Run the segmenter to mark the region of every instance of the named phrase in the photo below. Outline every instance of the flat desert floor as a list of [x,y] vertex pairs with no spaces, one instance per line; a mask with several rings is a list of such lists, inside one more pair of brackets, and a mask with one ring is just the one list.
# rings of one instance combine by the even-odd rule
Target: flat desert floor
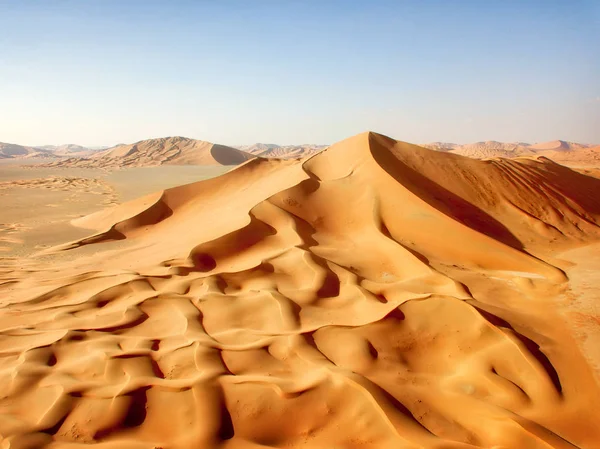
[[88,235],[89,231],[70,225],[71,220],[119,203],[125,202],[152,192],[217,176],[234,167],[228,166],[167,166],[130,168],[121,170],[111,170],[75,168],[46,168],[37,166],[48,161],[42,159],[32,160],[0,160],[0,205],[2,209],[0,216],[0,257],[28,255],[63,242]]
[[108,172],[91,170],[0,167],[1,232],[0,295],[0,449],[65,449],[258,448],[433,449],[600,448],[600,179],[541,158],[478,160],[428,150],[370,132],[337,143],[321,153],[303,160],[251,160],[227,172],[228,168],[166,167]]

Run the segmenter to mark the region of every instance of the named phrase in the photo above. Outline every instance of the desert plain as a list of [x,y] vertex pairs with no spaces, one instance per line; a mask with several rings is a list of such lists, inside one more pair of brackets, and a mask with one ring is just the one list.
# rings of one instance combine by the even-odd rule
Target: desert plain
[[182,138],[156,139],[99,151],[51,158],[39,151],[0,160],[0,448],[177,448],[461,448],[600,448],[600,148],[559,141],[543,145],[482,143],[473,146],[435,143],[420,147],[369,131],[331,145],[281,148],[266,145],[235,148]]

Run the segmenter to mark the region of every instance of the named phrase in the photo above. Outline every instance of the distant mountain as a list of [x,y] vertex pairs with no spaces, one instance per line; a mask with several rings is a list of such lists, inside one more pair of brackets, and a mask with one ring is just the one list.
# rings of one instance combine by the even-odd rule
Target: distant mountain
[[234,148],[203,141],[176,136],[164,138],[150,139],[137,142],[133,144],[122,144],[102,151],[98,151],[85,158],[70,158],[47,165],[63,167],[112,168],[169,165],[237,165],[250,159],[254,156]]
[[0,142],[0,159],[9,159],[28,158],[39,157],[50,158],[55,157],[52,152],[44,149],[37,148],[8,143],[4,143]]
[[267,158],[293,159],[306,157],[315,154],[324,149],[327,148],[327,145],[305,144],[301,145],[290,145],[282,146],[274,144],[257,143],[252,145],[238,146],[238,149],[260,157]]

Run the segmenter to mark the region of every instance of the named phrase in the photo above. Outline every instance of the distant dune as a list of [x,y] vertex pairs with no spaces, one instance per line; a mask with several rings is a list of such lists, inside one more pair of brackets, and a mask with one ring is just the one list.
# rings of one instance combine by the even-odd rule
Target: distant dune
[[301,145],[292,145],[282,146],[274,144],[266,144],[258,143],[256,144],[236,147],[239,149],[248,153],[265,158],[300,159],[317,153],[328,147],[324,145],[307,144]]
[[444,142],[433,142],[431,143],[423,144],[421,145],[422,147],[434,150],[439,151],[445,152],[453,150],[459,147],[460,147],[460,145],[452,143]]
[[80,157],[85,157],[93,154],[95,150],[89,148],[74,144],[66,144],[62,145],[47,145],[36,147],[36,149],[48,151],[57,156]]
[[523,142],[511,143],[492,141],[479,142],[470,144],[460,144],[436,142],[422,145],[424,147],[438,151],[449,152],[473,158],[480,159],[494,158],[501,157],[508,158],[532,156],[544,156],[549,158],[556,162],[569,164],[574,163],[586,165],[593,165],[598,164],[598,154],[597,147],[591,145],[558,140],[554,141],[534,144],[531,145]]
[[497,157],[514,157],[534,154],[535,152],[524,146],[518,144],[497,142],[495,141],[487,141],[473,144],[462,145],[459,147],[452,150],[453,153],[465,156],[479,159]]
[[539,151],[545,151],[549,150],[554,151],[572,151],[577,150],[584,149],[589,147],[589,145],[572,142],[570,142],[559,140],[554,141],[546,142],[534,144],[528,148]]
[[[597,278],[585,278],[600,240],[600,181],[543,158],[479,160],[408,144],[374,133],[364,133],[333,145],[305,160],[253,159],[219,177],[160,191],[72,221],[92,234],[44,252],[39,258],[2,261],[0,272],[0,431],[11,447],[196,448],[415,448],[456,449],[479,448],[596,448],[600,439],[600,369],[593,351],[600,343],[597,319]],[[140,154],[154,162],[171,162],[192,146],[208,159],[237,162],[238,152],[212,153],[216,146],[179,139],[159,139],[111,149],[93,160],[120,162]],[[583,247],[578,273],[561,253]]]
[[38,157],[47,158],[54,157],[53,152],[43,149],[19,145],[15,144],[5,143],[0,142],[0,159],[10,159],[27,158]]
[[468,144],[460,144],[436,142],[428,144],[424,144],[423,147],[438,151],[449,152],[473,158],[480,159],[499,157],[506,157],[508,158],[535,154],[535,151],[530,149],[527,144],[517,143],[509,143],[493,141],[485,141]]
[[249,154],[233,148],[208,142],[181,137],[162,138],[145,140],[132,144],[122,144],[112,148],[96,152],[87,158],[71,158],[55,162],[48,165],[58,167],[110,168],[139,167],[165,165],[237,165],[253,157]]
[[562,164],[577,166],[587,166],[600,167],[600,146],[594,146],[592,147],[586,147],[569,150],[546,150],[541,154],[551,159]]
[[[260,143],[231,147],[183,137],[170,137],[144,140],[133,144],[120,144],[114,147],[99,151],[72,144],[57,146],[48,145],[39,147],[29,147],[11,144],[0,144],[0,158],[20,158],[31,157],[62,158],[48,165],[57,167],[116,168],[143,166],[172,165],[237,165],[254,156],[265,158],[284,159],[300,159],[312,156],[326,149],[326,145],[305,144],[301,145],[281,145]],[[465,144],[438,142],[423,144],[422,147],[478,159],[545,156],[558,163],[587,166],[599,165],[598,146],[558,140],[548,142],[532,144],[517,142],[510,143],[494,141],[487,141]]]

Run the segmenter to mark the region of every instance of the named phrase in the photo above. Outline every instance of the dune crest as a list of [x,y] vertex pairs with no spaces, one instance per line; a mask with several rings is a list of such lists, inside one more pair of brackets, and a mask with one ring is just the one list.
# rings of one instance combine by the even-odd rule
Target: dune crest
[[[34,260],[20,266],[3,267],[0,288],[0,383],[7,386],[0,397],[0,434],[14,447],[77,447],[98,442],[103,448],[276,447],[462,448],[485,447],[554,448],[596,447],[600,438],[595,407],[600,400],[597,378],[557,305],[564,300],[569,278],[553,258],[556,252],[600,240],[600,182],[544,158],[475,160],[447,152],[437,152],[369,132],[344,140],[305,160],[252,159],[220,177],[162,191],[77,220],[73,224],[94,230],[94,235],[56,248],[52,267]],[[74,257],[85,247],[99,252]],[[126,158],[131,150],[122,149],[113,157]]]

